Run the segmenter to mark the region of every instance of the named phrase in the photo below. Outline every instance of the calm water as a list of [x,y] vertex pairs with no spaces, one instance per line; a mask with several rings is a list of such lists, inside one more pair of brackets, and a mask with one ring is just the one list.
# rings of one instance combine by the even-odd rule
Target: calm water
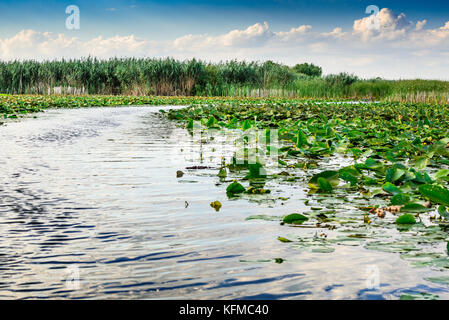
[[[96,108],[76,110],[54,110],[0,127],[0,264],[0,298],[161,299],[239,299],[398,299],[403,293],[424,292],[448,298],[448,287],[423,280],[437,272],[428,268],[413,268],[397,254],[367,250],[361,246],[337,245],[334,252],[312,252],[279,242],[276,237],[286,234],[286,227],[276,221],[244,220],[251,215],[282,215],[301,211],[307,190],[301,185],[282,185],[282,195],[290,197],[290,201],[259,201],[257,197],[234,200],[228,200],[225,193],[226,183],[221,184],[216,175],[217,159],[207,150],[202,150],[186,130],[178,128],[159,114],[159,107],[130,107],[126,108]],[[374,265],[379,270],[380,286],[371,290],[366,282]],[[200,164],[203,151],[203,164],[212,168],[203,170],[189,170],[185,168]],[[208,205],[217,199],[224,205],[217,213]],[[289,233],[312,232],[298,227]],[[176,177],[177,169],[186,173],[181,179]],[[286,259],[282,264],[273,262],[276,257]],[[275,197],[277,186],[271,186]],[[79,282],[70,280],[79,276]]]

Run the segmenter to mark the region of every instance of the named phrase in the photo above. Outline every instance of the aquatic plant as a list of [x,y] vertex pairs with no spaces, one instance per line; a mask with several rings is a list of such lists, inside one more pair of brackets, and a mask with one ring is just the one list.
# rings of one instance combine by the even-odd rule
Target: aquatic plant
[[[285,100],[281,101],[240,101],[239,105],[227,102],[205,105],[195,105],[179,110],[172,110],[166,115],[184,125],[198,121],[201,130],[208,130],[204,124],[212,115],[223,132],[241,130],[249,127],[261,130],[276,129],[281,145],[277,148],[279,166],[266,174],[264,179],[280,188],[285,184],[308,188],[309,192],[303,204],[297,206],[307,208],[299,213],[284,213],[283,225],[298,228],[298,237],[279,235],[280,242],[305,250],[320,253],[332,253],[337,245],[359,245],[371,250],[396,252],[416,266],[432,266],[440,268],[449,268],[449,259],[446,251],[440,251],[442,243],[445,248],[448,241],[449,215],[449,121],[448,106],[443,104],[403,103],[394,102],[376,103],[327,103],[308,101]],[[231,196],[244,201],[254,197],[289,200],[279,191],[269,194],[244,192],[244,183],[251,174],[249,163],[245,162],[237,167],[234,160],[220,166],[220,170],[230,169],[227,177],[234,187],[239,183],[240,192]],[[261,219],[272,223],[280,220],[262,215],[251,219]],[[328,165],[331,159],[339,159],[340,164]],[[315,233],[306,233],[300,229],[315,229]],[[267,152],[273,146],[267,145]]]

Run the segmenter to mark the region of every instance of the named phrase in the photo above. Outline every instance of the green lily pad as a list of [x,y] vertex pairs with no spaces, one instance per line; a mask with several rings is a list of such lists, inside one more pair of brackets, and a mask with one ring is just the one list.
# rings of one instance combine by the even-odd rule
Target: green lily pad
[[421,170],[427,167],[429,163],[429,159],[426,157],[419,157],[421,158],[417,158],[415,162],[415,168]]
[[227,194],[231,194],[231,195],[243,193],[247,190],[241,185],[241,184],[236,181],[233,182],[233,183],[228,186],[226,190]]
[[308,220],[308,217],[305,216],[301,214],[295,213],[288,215],[283,218],[283,222],[287,224],[301,224]]
[[439,299],[439,296],[437,295],[426,293],[412,293],[410,294],[403,294],[401,295],[400,300],[435,300]]
[[391,198],[390,203],[392,205],[403,205],[409,202],[411,198],[410,197],[410,196],[403,194],[397,194]]
[[449,220],[449,213],[447,211],[445,206],[439,206],[438,209],[438,214],[442,217],[447,220]]
[[327,180],[330,184],[334,186],[338,186],[339,182],[339,172],[330,170],[328,171],[324,171],[320,173],[313,176],[309,181],[309,186],[318,187],[318,180],[319,178],[323,178]]
[[429,277],[427,278],[423,278],[426,280],[434,283],[443,284],[449,285],[449,277]]
[[389,182],[388,182],[384,184],[383,189],[384,190],[392,194],[396,195],[402,193],[402,192],[398,187],[393,184]]
[[288,243],[293,242],[293,241],[283,237],[279,236],[278,239],[280,241],[284,243]]
[[437,179],[443,178],[449,176],[449,169],[444,169],[440,170],[434,174],[434,178]]
[[325,192],[330,192],[334,189],[333,188],[332,186],[327,179],[320,177],[319,177],[317,181],[319,189]]
[[416,221],[415,217],[411,214],[403,214],[405,215],[401,215],[398,219],[397,217],[396,223],[399,224],[406,224],[404,225],[415,224],[416,222]]
[[431,200],[431,201],[445,206],[449,206],[449,190],[446,189],[439,186],[433,185],[423,185],[419,187],[419,192],[424,196]]
[[432,209],[425,207],[422,205],[415,203],[410,203],[405,205],[401,208],[401,212],[419,213],[426,212],[432,210]]

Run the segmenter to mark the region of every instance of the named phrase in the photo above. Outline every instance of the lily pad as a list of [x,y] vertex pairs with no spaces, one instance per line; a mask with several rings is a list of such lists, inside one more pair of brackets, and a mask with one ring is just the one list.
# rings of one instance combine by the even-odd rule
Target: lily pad
[[278,240],[282,242],[287,243],[293,242],[293,241],[283,237],[279,236],[278,239]]
[[409,202],[410,200],[410,196],[403,194],[397,194],[391,198],[390,203],[392,205],[403,205]]
[[405,205],[401,208],[401,212],[418,213],[426,212],[432,210],[432,209],[425,207],[422,205],[415,203],[410,203]]
[[411,214],[405,214],[396,219],[396,221],[397,224],[402,224],[406,225],[415,224],[416,222],[416,221],[415,217]]
[[424,196],[431,200],[431,201],[445,206],[449,206],[449,190],[446,189],[436,185],[423,185],[419,187],[419,192]]
[[223,205],[219,202],[221,201],[213,201],[215,202],[211,202],[210,205],[213,208],[218,212],[222,206]]
[[301,224],[308,220],[308,217],[305,216],[301,214],[295,213],[288,215],[283,218],[283,222],[287,224]]
[[236,194],[244,193],[246,190],[241,184],[236,181],[233,182],[233,183],[228,186],[226,190],[227,194],[233,195]]
[[332,186],[327,179],[320,177],[319,177],[317,181],[319,189],[325,192],[330,192],[334,189],[333,188]]
[[323,178],[327,180],[330,184],[334,186],[338,186],[339,182],[339,174],[337,171],[333,171],[329,170],[330,171],[325,171],[315,175],[309,180],[309,185],[313,186],[314,187],[318,187],[318,180],[319,178]]

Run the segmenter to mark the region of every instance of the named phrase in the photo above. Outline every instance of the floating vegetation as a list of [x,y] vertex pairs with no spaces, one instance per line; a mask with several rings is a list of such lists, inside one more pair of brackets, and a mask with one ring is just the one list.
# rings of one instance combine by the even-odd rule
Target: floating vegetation
[[222,206],[221,202],[219,201],[215,201],[211,203],[210,202],[210,206],[215,209],[216,212],[220,212],[219,211]]
[[396,223],[399,224],[415,224],[416,222],[415,217],[411,214],[405,214],[397,218]]
[[[248,103],[271,103],[277,101],[286,101],[286,99],[272,98],[244,98],[235,97],[231,98],[225,97],[196,97],[174,96],[127,96],[105,95],[7,95],[0,95],[0,116],[3,115],[3,118],[17,118],[30,113],[40,112],[52,108],[73,108],[92,107],[115,106],[138,106],[189,105],[227,103],[231,104]],[[160,113],[166,113],[162,109]]]
[[[449,269],[449,260],[446,247],[449,239],[449,138],[449,117],[447,105],[412,103],[323,103],[308,101],[292,101],[264,102],[242,101],[238,104],[224,103],[192,106],[167,112],[168,117],[192,128],[207,133],[211,124],[221,129],[223,134],[238,133],[242,136],[233,140],[237,150],[227,158],[232,160],[224,162],[221,158],[217,174],[234,180],[225,191],[231,196],[247,193],[268,200],[266,193],[253,191],[265,189],[268,182],[276,201],[292,197],[282,194],[282,185],[296,186],[307,191],[307,197],[297,208],[306,208],[297,213],[283,213],[284,217],[263,215],[247,217],[247,220],[281,221],[289,235],[279,235],[277,240],[285,245],[318,253],[333,253],[338,246],[361,246],[367,249],[398,254],[415,267],[431,266],[440,270]],[[264,158],[277,156],[274,165],[265,163]],[[241,183],[250,183],[249,190]],[[243,196],[240,201],[250,200]]]
[[301,224],[308,220],[309,219],[305,216],[301,214],[294,213],[289,215],[288,215],[283,218],[283,223],[290,224]]

